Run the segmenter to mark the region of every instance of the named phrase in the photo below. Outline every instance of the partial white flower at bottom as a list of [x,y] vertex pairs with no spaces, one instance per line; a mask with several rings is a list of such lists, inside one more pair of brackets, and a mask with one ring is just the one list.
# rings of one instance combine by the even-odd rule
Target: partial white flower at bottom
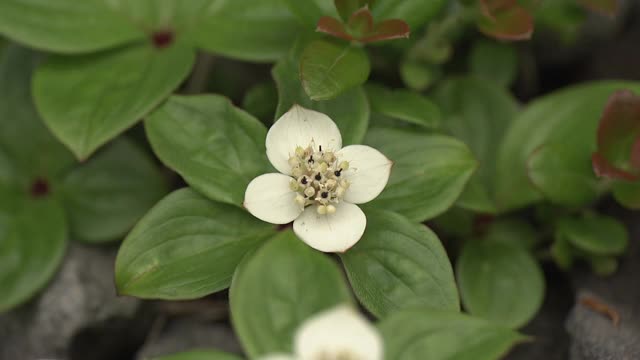
[[294,221],[293,228],[297,236],[310,246],[323,252],[344,252],[355,244],[362,236],[366,227],[366,216],[357,205],[371,201],[379,195],[387,184],[393,162],[377,150],[365,145],[350,145],[343,148],[341,134],[335,123],[327,115],[295,105],[269,128],[266,140],[267,156],[274,167],[280,172],[261,175],[251,181],[245,192],[244,207],[252,214],[261,220],[275,224],[284,224]]
[[260,360],[383,360],[383,341],[376,328],[351,307],[346,305],[342,305],[316,315],[306,320],[296,332],[294,343],[294,355],[275,354],[260,358]]

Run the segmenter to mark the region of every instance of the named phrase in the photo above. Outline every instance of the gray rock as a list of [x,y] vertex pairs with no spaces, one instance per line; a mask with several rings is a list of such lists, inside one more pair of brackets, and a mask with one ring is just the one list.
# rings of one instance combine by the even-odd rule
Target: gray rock
[[[640,273],[640,220],[637,215],[633,219],[629,219],[630,229],[630,244],[629,251],[621,260],[619,269],[615,274],[609,277],[599,277],[588,272],[578,272],[573,275],[574,286],[578,289],[578,300],[571,313],[566,325],[572,340],[570,360],[635,360],[640,359],[640,289],[638,277]],[[604,313],[584,304],[581,300],[587,298],[594,299],[599,303],[618,313],[620,318],[618,326]]]
[[29,303],[6,314],[0,316],[0,360],[63,359],[69,357],[69,347],[73,336],[82,329],[97,323],[105,321],[113,317],[131,317],[138,307],[139,301],[132,298],[121,298],[116,296],[114,282],[114,270],[115,250],[72,244],[69,249],[61,268],[54,279],[40,296]]
[[197,349],[215,349],[231,353],[242,354],[242,350],[240,345],[232,330],[228,325],[199,320],[192,317],[187,317],[174,320],[167,324],[157,337],[150,340],[138,353],[137,360],[144,360],[152,359],[159,356]]

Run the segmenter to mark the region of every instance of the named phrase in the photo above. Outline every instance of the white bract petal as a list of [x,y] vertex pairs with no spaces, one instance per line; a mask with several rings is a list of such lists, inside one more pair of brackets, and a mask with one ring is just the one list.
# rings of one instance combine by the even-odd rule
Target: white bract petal
[[297,331],[294,341],[294,346],[296,357],[303,360],[320,359],[336,359],[379,360],[383,359],[383,344],[382,339],[376,328],[351,307],[343,305],[318,314],[305,321]]
[[366,227],[366,216],[358,206],[350,203],[342,202],[335,205],[335,212],[331,213],[327,212],[323,214],[319,214],[317,206],[308,206],[300,216],[294,221],[293,228],[296,235],[302,240],[310,246],[320,251],[327,252],[344,252],[353,246],[362,236]]
[[340,159],[349,162],[349,169],[343,173],[342,177],[350,183],[349,189],[345,192],[344,200],[351,203],[358,204],[369,202],[378,196],[384,189],[388,181],[393,163],[387,157],[377,150],[371,147],[363,145],[350,145],[340,150],[337,155]]
[[342,141],[340,132],[337,126],[327,115],[295,105],[290,110],[281,117],[272,125],[267,134],[266,141],[267,156],[274,167],[280,172],[288,175],[292,175],[292,169],[289,163],[290,157],[294,155],[297,147],[307,148],[312,142],[316,151],[320,145],[324,151],[336,151],[342,148]]
[[243,205],[252,215],[266,222],[277,224],[285,224],[290,222],[297,218],[302,211],[302,207],[296,203],[295,199],[297,195],[290,187],[291,178],[285,175],[276,173],[269,173],[257,177],[251,181],[246,190],[245,197]]

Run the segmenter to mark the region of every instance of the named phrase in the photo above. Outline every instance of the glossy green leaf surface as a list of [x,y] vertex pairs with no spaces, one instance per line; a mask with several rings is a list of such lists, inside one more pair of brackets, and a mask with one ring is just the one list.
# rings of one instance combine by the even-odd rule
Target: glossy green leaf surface
[[269,167],[265,147],[266,129],[257,119],[232,104],[228,99],[217,95],[201,95],[197,96],[173,96],[164,104],[150,115],[145,122],[146,132],[155,153],[165,164],[179,173],[192,187],[214,200],[241,206],[248,183],[255,177],[268,171]]
[[123,138],[109,145],[87,162],[74,169],[64,178],[62,187],[64,203],[69,219],[71,232],[77,239],[89,242],[100,242],[112,240],[124,235],[167,191],[167,185],[162,174],[151,158],[133,142]]
[[152,360],[241,360],[242,358],[236,355],[222,352],[214,350],[195,350],[193,351],[183,352],[165,356],[154,358]]
[[194,51],[177,44],[163,49],[156,49],[148,45],[133,46],[112,50],[102,53],[72,57],[52,56],[36,72],[33,84],[33,94],[38,109],[48,126],[58,138],[70,148],[78,158],[85,159],[100,146],[137,122],[174,90],[190,72],[194,59]]
[[370,70],[370,64],[367,54],[363,49],[344,42],[321,40],[315,40],[308,44],[301,55],[300,64],[300,76],[304,90],[312,100],[327,100],[332,99],[349,89],[363,84],[367,80]]
[[116,285],[119,293],[143,298],[178,299],[189,299],[198,298],[223,289],[229,286],[234,269],[248,251],[252,250],[273,233],[273,227],[253,217],[244,211],[236,207],[211,201],[190,189],[186,188],[171,193],[157,204],[135,227],[129,234],[120,248],[116,261],[115,269]]
[[472,74],[487,81],[495,82],[498,85],[506,87],[510,86],[513,82],[517,74],[518,66],[518,55],[515,48],[508,44],[485,40],[479,40],[473,46],[469,58],[469,68]]
[[479,212],[494,213],[498,211],[498,205],[496,201],[497,193],[502,190],[496,187],[496,164],[500,144],[508,127],[517,115],[518,103],[506,90],[493,83],[477,77],[461,77],[447,80],[440,85],[436,91],[435,96],[436,101],[447,115],[443,122],[444,127],[453,135],[468,145],[473,153],[479,161],[479,168],[469,182],[458,202],[462,207]]
[[235,273],[230,291],[231,311],[234,328],[247,354],[252,358],[274,353],[292,353],[292,342],[295,331],[304,320],[315,314],[351,300],[349,289],[337,264],[325,254],[315,251],[300,240],[289,230],[277,235],[244,260]]
[[598,255],[618,255],[624,252],[627,246],[629,236],[624,224],[614,218],[602,215],[588,215],[583,217],[566,217],[559,220],[556,226],[556,236],[561,237],[567,241],[576,248],[591,254]]
[[0,5],[0,34],[37,48],[54,52],[73,53],[91,52],[111,47],[144,37],[143,29],[132,23],[128,22],[126,18],[109,7],[104,0],[49,0],[45,1],[21,0],[1,0]]
[[[539,264],[523,247],[500,240],[494,240],[490,237],[483,239],[471,239],[465,246],[456,264],[456,271],[462,302],[465,308],[469,313],[484,318],[496,324],[516,328],[523,326],[535,315],[542,304],[544,296],[544,277]],[[519,240],[513,238],[513,243]]]
[[485,320],[459,313],[433,310],[428,308],[416,309],[397,312],[379,324],[385,343],[385,359],[402,360],[427,359],[432,360],[494,360],[503,357],[511,347],[526,338],[514,331],[491,323]]
[[16,183],[25,188],[38,178],[46,179],[50,182],[56,179],[75,163],[73,156],[63,145],[58,142],[42,122],[34,107],[31,95],[31,74],[37,64],[38,58],[34,52],[15,46],[9,46],[3,55],[0,65],[0,118],[0,158],[4,159],[5,166],[0,166],[5,170],[0,170],[0,181]]
[[567,206],[584,206],[594,201],[604,190],[603,184],[594,176],[593,167],[590,160],[585,160],[585,154],[578,151],[562,142],[549,142],[536,149],[530,156],[527,163],[527,170],[530,181],[547,199],[556,204]]
[[[218,0],[213,3],[202,13],[198,27],[188,37],[198,46],[208,51],[243,60],[254,61],[275,61],[284,55],[292,45],[301,28],[298,21],[281,0]],[[313,27],[309,31],[314,31]]]
[[390,117],[430,129],[439,127],[441,120],[441,113],[439,108],[436,104],[426,97],[416,92],[405,90],[392,90],[376,84],[370,84],[365,87],[372,111],[380,113]]
[[286,112],[295,104],[327,114],[339,127],[344,145],[361,143],[363,139],[369,123],[370,110],[366,95],[362,87],[356,87],[345,92],[333,99],[324,101],[313,101],[307,96],[302,87],[297,68],[296,61],[292,55],[279,61],[272,70],[272,75],[277,85],[278,93],[278,106],[276,112],[276,119]]
[[10,309],[28,300],[47,284],[55,273],[63,258],[67,241],[67,229],[64,215],[64,211],[57,201],[45,198],[33,199],[22,199],[20,194],[11,189],[7,189],[0,184],[0,294],[0,312]]
[[393,0],[376,0],[372,8],[374,18],[378,21],[388,19],[401,19],[408,23],[412,30],[424,25],[438,15],[447,4],[447,0],[431,0],[427,2],[420,0],[405,0],[401,1]]
[[[629,89],[636,92],[640,91],[640,84],[632,82],[618,82],[608,81],[583,84],[558,91],[538,99],[531,103],[514,121],[508,130],[499,151],[497,169],[496,186],[499,190],[496,201],[503,211],[519,208],[541,200],[543,196],[531,183],[527,165],[533,153],[545,144],[561,143],[572,155],[562,156],[562,159],[571,159],[573,166],[582,166],[585,176],[595,176],[589,166],[592,154],[596,147],[596,132],[599,120],[609,95],[619,89]],[[550,184],[554,178],[554,173],[549,173],[544,176]],[[559,165],[553,167],[555,173]],[[555,161],[561,161],[560,157]]]
[[377,317],[385,318],[396,311],[421,306],[430,307],[434,309],[457,311],[459,307],[459,299],[451,265],[444,249],[437,236],[424,225],[413,223],[401,216],[390,212],[370,210],[366,212],[368,225],[363,236],[354,247],[340,255],[355,293],[362,304]]
[[446,211],[459,197],[477,166],[477,162],[469,149],[465,144],[449,136],[418,133],[394,129],[374,128],[369,131],[365,139],[365,143],[379,150],[394,162],[389,181],[385,189],[376,199],[364,206],[369,206],[396,212],[403,215],[412,221],[423,221],[434,217]]

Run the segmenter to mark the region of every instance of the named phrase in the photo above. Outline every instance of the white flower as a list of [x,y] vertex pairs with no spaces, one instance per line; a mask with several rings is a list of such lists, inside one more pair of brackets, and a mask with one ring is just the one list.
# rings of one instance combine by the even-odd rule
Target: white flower
[[349,306],[343,305],[318,314],[306,320],[296,332],[294,340],[294,355],[275,354],[260,358],[262,360],[383,360],[383,341],[376,328]]
[[335,123],[327,115],[295,105],[269,129],[266,139],[266,151],[271,164],[280,172],[261,175],[251,181],[245,192],[244,206],[251,214],[264,221],[275,224],[286,224],[294,220],[293,229],[297,236],[310,246],[323,252],[343,252],[350,248],[361,238],[366,226],[366,216],[357,205],[371,201],[379,195],[386,185],[391,172],[392,162],[378,151],[368,146],[358,145],[342,146],[341,134]]

